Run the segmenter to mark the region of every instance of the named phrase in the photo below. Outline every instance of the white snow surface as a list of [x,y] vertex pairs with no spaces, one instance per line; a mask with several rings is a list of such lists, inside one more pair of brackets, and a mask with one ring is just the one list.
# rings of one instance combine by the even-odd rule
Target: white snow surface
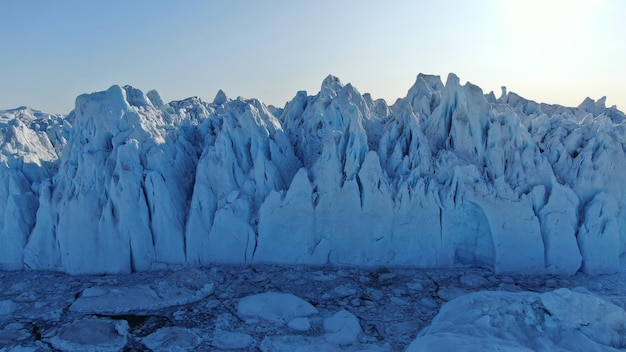
[[156,90],[145,93],[130,86],[114,86],[105,91],[78,96],[74,110],[66,116],[46,114],[28,108],[0,111],[0,216],[0,268],[11,270],[26,268],[80,274],[123,273],[216,263],[280,263],[287,264],[394,265],[433,268],[473,265],[491,268],[498,272],[572,274],[580,270],[592,274],[614,273],[626,266],[626,189],[619,175],[626,174],[626,116],[614,107],[607,108],[603,100],[586,99],[578,108],[532,102],[508,91],[498,98],[450,74],[444,85],[439,77],[420,74],[406,96],[389,105],[329,75],[316,95],[300,92],[282,108],[268,107],[256,99],[230,98],[221,90],[211,104],[196,98],[164,103]]

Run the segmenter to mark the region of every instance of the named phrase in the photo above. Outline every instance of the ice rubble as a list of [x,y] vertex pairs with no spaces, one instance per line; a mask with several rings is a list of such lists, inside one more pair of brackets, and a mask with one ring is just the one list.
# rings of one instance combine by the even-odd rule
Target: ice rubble
[[231,262],[381,265],[407,265],[423,267],[486,266],[501,272],[521,272],[571,274],[581,269],[589,273],[617,272],[626,255],[626,197],[620,175],[626,171],[624,114],[615,108],[606,108],[603,100],[585,100],[577,109],[536,103],[504,90],[500,99],[451,74],[444,85],[438,76],[420,75],[406,96],[390,106],[329,75],[316,96],[300,92],[280,110],[253,99],[230,99],[221,90],[211,104],[192,98],[165,104],[155,90],[146,94],[132,87],[113,86],[106,91],[78,96],[74,111],[64,118],[23,109],[2,112],[2,166],[0,170],[0,203],[5,215],[0,221],[0,268],[57,270],[75,274],[141,271],[171,266]]
[[[0,351],[78,350],[82,351],[123,350],[191,350],[330,351],[405,351],[410,344],[410,350],[509,351],[614,351],[626,349],[626,302],[624,273],[592,276],[583,273],[567,276],[499,275],[488,269],[472,268],[417,270],[413,268],[385,268],[279,265],[215,265],[208,269],[140,272],[131,274],[70,276],[61,273],[37,271],[17,272],[0,271]],[[158,301],[135,290],[139,287],[153,287],[162,299]],[[207,283],[215,286],[211,294],[203,290]]]
[[[380,346],[372,344],[361,343],[362,331],[359,319],[353,314],[343,309],[323,319],[323,329],[326,333],[320,336],[296,335],[275,335],[264,338],[259,347],[263,351],[350,351],[354,350],[363,351],[388,351],[388,346]],[[266,292],[241,298],[238,303],[238,314],[243,318],[247,318],[246,323],[251,324],[258,322],[249,318],[254,317],[279,325],[289,322],[288,326],[297,332],[307,331],[310,327],[310,322],[306,317],[319,314],[318,310],[301,298],[292,294],[272,292]],[[306,324],[306,329],[299,328],[302,321]],[[296,325],[295,320],[299,320]]]
[[60,328],[58,334],[49,339],[49,343],[56,348],[63,351],[92,351],[113,352],[122,350],[127,343],[128,323],[124,320],[116,320],[97,318],[84,318],[65,325]]
[[74,312],[98,314],[121,314],[144,310],[154,310],[175,305],[181,305],[199,301],[213,293],[214,284],[203,272],[182,270],[162,280],[158,280],[149,285],[145,284],[129,286],[121,285],[93,286],[85,289],[81,294],[69,307],[69,311]]
[[239,301],[237,310],[238,314],[245,318],[255,317],[279,324],[290,323],[295,319],[306,317],[318,313],[318,311],[311,304],[296,296],[291,294],[275,292],[266,292],[260,294],[244,297]]
[[626,314],[623,309],[583,289],[577,292],[563,288],[544,293],[522,292],[517,293],[486,291],[467,294],[445,304],[433,321],[407,348],[407,352],[440,350],[461,351],[614,351],[626,348]]
[[203,339],[202,338],[201,332],[198,332],[193,329],[187,329],[176,327],[164,327],[145,337],[140,341],[152,351],[188,351],[196,349]]

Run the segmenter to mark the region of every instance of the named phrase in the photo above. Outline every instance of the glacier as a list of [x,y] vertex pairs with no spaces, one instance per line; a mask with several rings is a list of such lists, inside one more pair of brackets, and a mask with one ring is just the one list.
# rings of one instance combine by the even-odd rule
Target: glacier
[[257,99],[230,98],[221,90],[210,104],[196,97],[165,103],[156,91],[143,92],[130,86],[112,86],[109,90],[78,96],[74,110],[65,116],[45,113],[25,107],[0,112],[0,205],[3,211],[0,220],[0,270],[37,269],[79,274],[123,273],[219,263],[321,264],[442,268],[473,266],[489,268],[498,273],[601,274],[617,272],[626,265],[626,189],[620,176],[626,173],[626,115],[614,107],[605,107],[605,97],[595,101],[588,98],[577,107],[535,103],[503,88],[499,98],[450,74],[445,83],[437,76],[420,74],[406,96],[390,105],[328,75],[316,96],[300,90],[283,108],[265,105]]

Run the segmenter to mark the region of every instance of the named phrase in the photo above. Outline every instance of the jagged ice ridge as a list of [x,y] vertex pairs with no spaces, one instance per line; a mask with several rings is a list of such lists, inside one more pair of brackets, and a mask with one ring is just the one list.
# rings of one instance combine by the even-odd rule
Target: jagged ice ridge
[[504,89],[499,98],[450,74],[444,86],[439,76],[419,75],[406,96],[390,106],[329,75],[316,96],[301,91],[283,108],[267,106],[255,99],[229,99],[221,90],[211,104],[194,98],[164,104],[156,90],[145,93],[132,87],[113,86],[106,91],[78,96],[74,110],[67,116],[48,114],[24,107],[0,112],[0,206],[4,215],[0,220],[0,268],[55,270],[73,274],[141,271],[181,265],[204,265],[217,262],[256,263],[378,265],[404,265],[422,267],[485,266],[500,272],[571,274],[581,270],[591,274],[616,272],[626,260],[626,188],[620,176],[626,174],[626,116],[614,107],[606,108],[604,98],[597,101],[587,99],[576,108],[534,103]]

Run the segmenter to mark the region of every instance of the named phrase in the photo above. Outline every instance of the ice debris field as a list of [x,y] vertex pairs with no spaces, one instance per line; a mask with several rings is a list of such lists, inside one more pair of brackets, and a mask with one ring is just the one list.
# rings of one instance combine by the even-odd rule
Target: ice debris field
[[[626,114],[589,97],[576,108],[533,102],[503,88],[499,98],[450,73],[444,85],[440,77],[420,74],[405,97],[390,105],[328,75],[316,95],[299,92],[283,107],[268,106],[255,99],[230,98],[220,90],[211,104],[194,98],[164,103],[156,91],[143,92],[130,86],[112,86],[109,90],[78,96],[74,110],[67,115],[51,114],[24,107],[0,112],[0,268],[2,277],[0,351],[20,348],[75,350],[159,349],[172,343],[171,349],[195,349],[284,351],[297,350],[431,350],[437,345],[453,350],[536,350],[612,350],[625,348],[623,286],[609,295],[584,285],[593,279],[622,281],[626,258],[626,156]],[[414,283],[395,280],[382,285],[368,276],[383,268]],[[242,283],[227,297],[232,283],[262,275],[256,268],[270,271],[262,284]],[[331,283],[314,279],[315,268],[334,268]],[[539,283],[554,275],[556,284],[549,289]],[[438,279],[422,280],[429,270],[437,270]],[[537,281],[521,288],[514,277]],[[442,292],[441,279],[455,288]],[[380,294],[370,295],[372,281]],[[274,277],[289,272],[295,279]]]
[[551,276],[501,275],[485,269],[470,268],[440,269],[337,267],[327,266],[223,265],[213,267],[99,276],[90,275],[70,276],[66,274],[40,271],[0,272],[0,351],[243,351],[280,352],[307,351],[313,352],[348,351],[611,351],[626,350],[626,277],[624,273],[596,276],[579,273],[573,276]]

